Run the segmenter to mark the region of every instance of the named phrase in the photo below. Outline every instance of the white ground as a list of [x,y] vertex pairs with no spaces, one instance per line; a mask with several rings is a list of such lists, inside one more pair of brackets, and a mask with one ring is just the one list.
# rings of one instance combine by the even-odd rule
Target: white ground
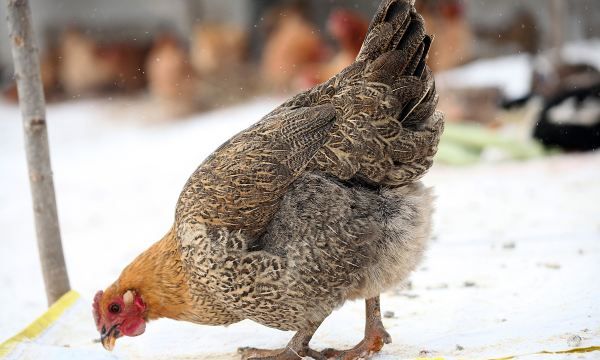
[[[394,340],[379,359],[415,358],[424,349],[431,356],[453,356],[469,358],[489,358],[569,348],[568,337],[577,334],[583,339],[580,347],[600,345],[600,217],[600,154],[561,156],[522,163],[485,164],[466,168],[434,167],[424,180],[438,195],[434,237],[425,262],[412,277],[412,288],[383,295],[383,311],[393,311],[395,317],[383,320]],[[116,352],[110,355],[91,341],[96,335],[88,301],[96,291],[110,284],[133,257],[162,236],[173,220],[175,202],[186,178],[207,154],[234,133],[251,124],[280,101],[271,99],[260,99],[246,105],[196,116],[186,121],[148,125],[136,121],[139,101],[81,101],[49,106],[48,115],[53,164],[65,254],[73,288],[86,298],[43,340],[58,347],[30,347],[27,358],[37,358],[36,351],[42,351],[45,358],[160,358],[233,359],[236,347],[245,345],[275,347],[283,346],[291,335],[245,321],[227,328],[199,326],[165,320],[150,323],[144,336],[117,341]],[[45,310],[45,295],[37,257],[18,108],[0,103],[0,225],[1,231],[0,270],[0,341],[10,337]],[[317,333],[312,344],[317,348],[354,345],[362,336],[363,304],[354,301],[332,315]],[[531,355],[524,358],[533,359],[542,355]]]

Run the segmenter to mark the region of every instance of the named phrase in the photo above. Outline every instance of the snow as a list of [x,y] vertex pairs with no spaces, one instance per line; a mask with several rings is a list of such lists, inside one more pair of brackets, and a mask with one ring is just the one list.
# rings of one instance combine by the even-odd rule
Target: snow
[[598,69],[600,69],[600,37],[583,41],[567,43],[560,53],[566,62],[571,64],[580,63],[586,63],[592,65]]
[[[441,88],[464,87],[498,87],[507,98],[517,98],[525,96],[530,92],[532,75],[531,56],[525,54],[514,56],[514,55],[498,58],[475,61],[469,64],[456,69],[446,71],[436,76],[436,82]],[[486,71],[491,68],[497,71]]]
[[[581,347],[600,345],[600,281],[600,218],[597,211],[600,198],[600,153],[584,155],[565,155],[519,163],[511,162],[454,168],[436,165],[423,181],[436,189],[435,235],[425,261],[411,277],[412,288],[391,291],[382,297],[382,311],[394,311],[394,317],[383,320],[394,340],[377,359],[415,358],[420,354],[473,359],[524,354],[523,359],[538,359],[540,350],[568,350],[567,338],[576,334],[582,337]],[[171,224],[179,191],[195,167],[219,144],[272,109],[281,99],[262,98],[240,106],[189,117],[182,122],[141,123],[137,115],[145,100],[83,100],[48,106],[49,132],[63,243],[72,286],[84,296],[39,342],[22,349],[21,358],[69,359],[162,358],[232,359],[238,346],[282,347],[292,335],[247,321],[227,327],[209,327],[165,320],[150,323],[144,336],[117,340],[116,352],[108,353],[92,340],[97,337],[90,311],[93,293],[111,283],[130,260],[164,234]],[[45,310],[45,296],[37,256],[19,112],[15,106],[0,103],[0,226],[3,230],[0,257],[0,341],[12,336]],[[328,318],[310,343],[316,348],[353,346],[362,337],[364,316],[362,302],[351,302]],[[576,355],[593,359],[594,353]]]
[[[554,50],[549,50],[539,56],[533,57],[527,54],[511,55],[496,58],[476,60],[466,65],[436,75],[436,83],[441,88],[466,87],[498,87],[507,99],[515,99],[530,94],[534,64],[539,69],[550,66],[549,60]],[[560,52],[561,60],[569,64],[586,63],[600,69],[600,38],[568,43]]]

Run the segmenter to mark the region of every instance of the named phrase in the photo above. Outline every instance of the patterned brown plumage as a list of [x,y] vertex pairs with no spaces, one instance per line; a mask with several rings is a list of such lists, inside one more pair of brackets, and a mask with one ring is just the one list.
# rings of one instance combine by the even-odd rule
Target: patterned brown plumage
[[177,232],[192,294],[201,300],[207,293],[231,311],[232,321],[247,318],[278,329],[299,331],[313,323],[319,323],[335,308],[348,299],[373,297],[403,279],[419,260],[429,231],[430,195],[421,184],[411,184],[403,187],[373,190],[357,185],[349,185],[323,173],[306,173],[295,182],[281,200],[279,209],[262,236],[251,240],[239,230],[230,230],[200,223],[182,225]]
[[[350,359],[378,349],[390,339],[380,322],[378,295],[407,277],[420,259],[429,235],[432,201],[430,193],[417,181],[431,165],[443,127],[443,116],[435,110],[437,98],[432,74],[425,62],[431,39],[425,33],[423,21],[410,2],[403,0],[384,0],[378,9],[356,62],[326,82],[297,95],[274,110],[257,123],[233,137],[209,156],[189,178],[178,200],[174,227],[154,248],[166,249],[163,263],[173,269],[170,273],[158,265],[151,255],[140,255],[105,293],[104,299],[132,288],[147,304],[146,320],[163,316],[205,324],[228,324],[247,318],[278,329],[298,331],[286,350],[271,352],[249,349],[244,352],[244,358],[262,357],[280,359],[294,358],[296,353],[322,359],[333,352],[316,353],[307,346],[312,334],[333,309],[349,299],[367,298],[367,337],[355,349],[335,355]],[[135,278],[142,266],[155,267],[143,281]],[[175,310],[156,311],[156,307],[167,306],[164,300],[182,305]]]
[[185,222],[192,218],[199,222],[236,229],[255,236],[261,233],[277,210],[279,201],[292,182],[306,171],[319,170],[345,180],[355,177],[372,184],[399,186],[418,180],[431,165],[443,127],[442,114],[435,112],[437,97],[431,72],[425,63],[430,37],[424,34],[423,20],[406,1],[385,1],[371,26],[369,34],[355,63],[328,81],[296,96],[273,111],[256,124],[240,133],[216,150],[191,176],[182,193],[177,208],[177,222]]

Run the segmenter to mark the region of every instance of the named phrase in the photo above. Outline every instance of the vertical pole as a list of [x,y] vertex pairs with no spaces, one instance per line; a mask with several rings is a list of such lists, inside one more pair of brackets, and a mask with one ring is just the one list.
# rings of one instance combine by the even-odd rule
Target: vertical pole
[[566,22],[568,15],[567,13],[568,9],[567,4],[565,4],[565,0],[552,0],[550,3],[550,9],[552,23],[551,30],[551,42],[554,49],[554,53],[555,59],[554,59],[557,63],[561,63],[561,53],[564,46],[565,40]]
[[45,103],[40,74],[40,68],[37,48],[34,43],[29,4],[27,0],[6,0],[7,20],[11,45],[25,137],[25,147],[27,157],[37,239],[40,259],[45,285],[48,304],[52,304],[70,289],[69,281],[62,249],[50,160],[45,115]]

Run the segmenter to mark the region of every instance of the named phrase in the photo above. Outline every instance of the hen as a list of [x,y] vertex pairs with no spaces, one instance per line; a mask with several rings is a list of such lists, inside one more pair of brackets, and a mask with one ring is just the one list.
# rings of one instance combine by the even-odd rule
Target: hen
[[338,45],[339,49],[336,55],[327,61],[314,64],[310,64],[299,74],[298,79],[295,79],[296,87],[303,89],[309,88],[327,80],[354,62],[355,59],[359,52],[367,32],[369,24],[360,14],[350,10],[344,9],[337,9],[330,14],[327,23],[327,29]]
[[281,10],[277,17],[274,13],[269,13],[267,18],[274,22],[273,27],[262,51],[261,73],[264,80],[270,87],[280,90],[286,90],[292,85],[294,80],[305,68],[319,63],[328,58],[329,54],[328,46],[318,31],[303,15],[300,9],[291,7]]
[[[473,35],[467,17],[466,10],[466,3],[461,0],[421,0],[416,3],[417,9],[424,19],[428,26],[429,30],[436,35],[436,42],[432,45],[431,52],[432,56],[428,63],[434,73],[455,67],[468,61],[472,56],[472,45],[474,42]],[[505,33],[497,31],[493,35],[498,38],[501,33],[503,38]]]
[[[382,325],[379,306],[379,294],[405,279],[421,258],[429,235],[432,200],[430,193],[418,180],[431,165],[443,127],[443,116],[435,110],[437,97],[431,73],[425,63],[431,40],[425,33],[423,21],[409,1],[384,0],[376,13],[363,46],[354,63],[326,82],[294,97],[274,110],[257,123],[228,140],[203,162],[186,183],[177,204],[174,223],[166,235],[125,268],[117,281],[94,297],[94,316],[104,347],[112,349],[117,337],[141,335],[147,321],[163,317],[203,324],[224,325],[247,319],[278,329],[297,332],[284,350],[242,349],[242,358],[295,359],[299,357],[355,359],[378,351],[391,340]],[[366,298],[366,327],[364,340],[350,350],[341,351],[330,349],[318,352],[308,347],[312,335],[326,317],[347,300]]]
[[184,115],[194,110],[198,107],[199,89],[199,84],[200,80],[189,62],[189,56],[186,50],[180,43],[177,38],[169,34],[165,34],[158,37],[148,55],[145,65],[149,91],[160,107],[167,112],[165,114],[171,117],[180,115]]
[[130,92],[141,89],[145,84],[146,80],[142,70],[147,51],[146,46],[124,41],[115,41],[101,42],[75,28],[71,28],[62,34],[60,48],[61,55],[58,72],[59,80],[67,95],[78,97],[84,95],[110,90],[116,90]]

